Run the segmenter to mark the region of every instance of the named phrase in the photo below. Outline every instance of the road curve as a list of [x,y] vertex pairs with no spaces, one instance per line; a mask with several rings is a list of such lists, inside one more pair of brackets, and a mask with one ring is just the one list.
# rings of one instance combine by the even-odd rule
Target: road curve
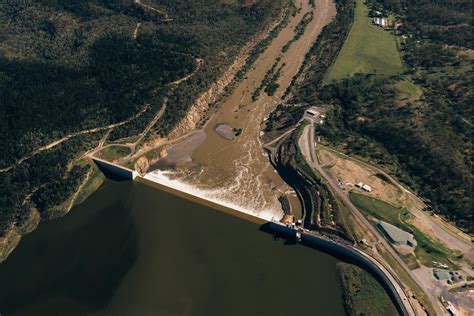
[[[416,277],[388,243],[360,212],[354,205],[346,193],[341,190],[335,179],[330,176],[323,167],[319,165],[316,156],[314,136],[314,126],[311,120],[309,125],[305,126],[300,138],[298,141],[298,145],[307,163],[319,173],[327,181],[331,188],[343,202],[359,223],[373,234],[384,247],[405,270],[413,279],[417,281]],[[410,315],[416,315],[406,295],[401,286],[386,269],[379,262],[380,269],[386,273],[388,273],[387,278],[392,279],[402,302],[404,302],[405,308]],[[424,292],[430,299],[433,306],[439,315],[443,315],[444,314],[437,303],[436,298],[429,293]]]

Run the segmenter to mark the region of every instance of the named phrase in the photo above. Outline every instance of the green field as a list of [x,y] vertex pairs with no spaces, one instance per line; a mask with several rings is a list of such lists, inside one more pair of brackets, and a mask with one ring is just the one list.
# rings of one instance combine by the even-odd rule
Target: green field
[[394,85],[398,92],[398,97],[399,101],[411,102],[412,103],[418,100],[422,97],[423,93],[422,89],[417,85],[413,83],[411,79],[407,77],[401,80]]
[[344,301],[346,310],[348,315],[384,315],[388,316],[393,315],[399,315],[391,300],[383,288],[369,273],[354,265],[341,262],[337,264],[337,268],[343,288],[344,294]]
[[105,147],[101,152],[100,150],[99,157],[102,159],[109,161],[113,161],[126,156],[130,154],[131,150],[127,147],[119,146],[112,145],[112,146]]
[[[355,206],[363,213],[379,220],[385,221],[413,234],[418,244],[415,250],[416,259],[425,266],[434,267],[433,261],[443,263],[454,269],[456,266],[455,262],[459,259],[459,253],[453,251],[449,249],[443,244],[429,238],[415,227],[407,222],[412,216],[405,208],[397,208],[380,200],[363,195],[351,192],[350,197]],[[417,265],[413,262],[413,258],[405,257],[404,260],[409,266],[415,268]]]
[[335,62],[328,72],[325,82],[329,83],[334,80],[338,80],[350,77],[356,73],[363,73],[390,76],[396,75],[402,72],[402,66],[400,54],[397,48],[396,37],[389,31],[373,25],[368,15],[368,9],[363,0],[356,0],[356,5],[353,25],[349,34]]

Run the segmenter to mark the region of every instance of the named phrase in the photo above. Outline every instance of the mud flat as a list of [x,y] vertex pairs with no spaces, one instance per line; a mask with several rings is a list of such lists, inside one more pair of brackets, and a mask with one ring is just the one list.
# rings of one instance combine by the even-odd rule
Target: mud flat
[[207,136],[203,131],[198,131],[191,134],[180,142],[169,146],[166,150],[167,154],[165,157],[161,158],[155,163],[150,166],[150,172],[156,170],[163,170],[171,168],[176,168],[178,164],[192,161],[192,152],[204,142]]
[[235,136],[234,129],[230,126],[226,124],[221,124],[218,124],[214,129],[217,134],[223,138],[230,141],[234,140]]

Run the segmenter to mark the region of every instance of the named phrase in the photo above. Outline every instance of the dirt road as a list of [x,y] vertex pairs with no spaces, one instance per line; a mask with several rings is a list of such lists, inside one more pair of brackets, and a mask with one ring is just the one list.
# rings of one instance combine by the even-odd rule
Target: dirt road
[[157,8],[144,3],[140,0],[133,0],[133,3],[139,6],[140,6],[146,10],[156,13],[161,16],[163,17],[163,22],[168,22],[173,21],[173,19],[169,17],[169,15],[165,12],[164,11]]

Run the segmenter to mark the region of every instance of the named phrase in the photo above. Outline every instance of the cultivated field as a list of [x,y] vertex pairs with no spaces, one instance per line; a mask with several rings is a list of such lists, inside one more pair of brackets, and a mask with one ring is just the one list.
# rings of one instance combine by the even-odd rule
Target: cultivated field
[[331,68],[325,80],[326,83],[336,80],[347,78],[356,73],[363,73],[387,76],[397,75],[402,72],[402,66],[400,54],[397,48],[396,39],[392,33],[379,27],[372,25],[371,19],[368,16],[368,9],[363,0],[356,0],[356,4],[354,22],[351,30],[334,65]]

